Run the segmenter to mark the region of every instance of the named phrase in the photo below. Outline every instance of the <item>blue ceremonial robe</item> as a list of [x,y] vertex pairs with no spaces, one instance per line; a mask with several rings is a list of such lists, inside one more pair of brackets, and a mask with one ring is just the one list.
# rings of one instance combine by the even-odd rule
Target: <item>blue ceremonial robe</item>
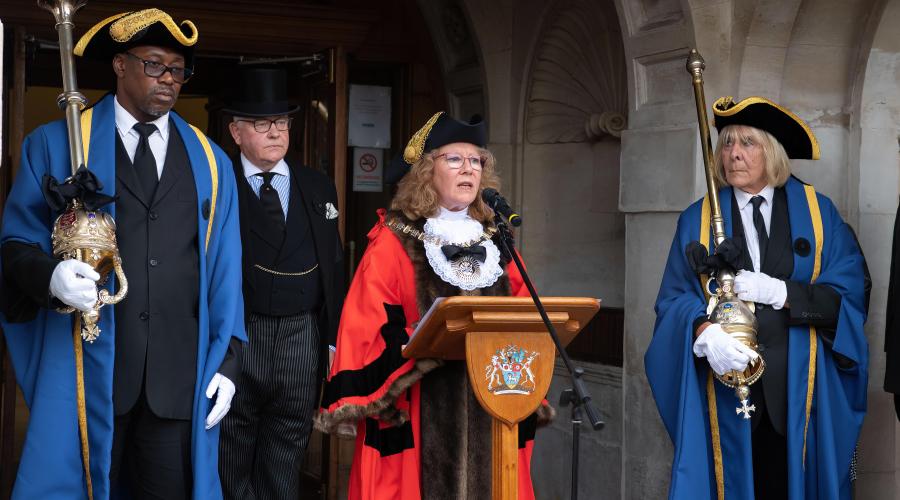
[[[205,418],[213,403],[203,393],[224,359],[231,337],[246,341],[241,290],[241,254],[236,186],[230,160],[219,147],[173,112],[172,119],[186,146],[197,191],[200,283],[198,353],[192,429],[193,499],[222,498],[217,468],[219,425],[205,431]],[[12,323],[0,316],[17,379],[31,413],[13,497],[24,499],[64,499],[87,498],[77,416],[73,316],[42,308],[34,320],[23,323]],[[61,180],[71,175],[66,126],[62,119],[39,127],[24,140],[21,164],[6,206],[0,240],[36,243],[47,253],[51,252],[50,236],[54,219],[40,190],[44,173]],[[115,337],[114,321],[115,305],[101,308],[101,335],[93,344],[84,343],[84,371],[91,474],[94,499],[105,499],[110,497],[109,475],[114,421],[112,391]],[[113,97],[110,93],[82,116],[87,166],[101,180],[104,194],[115,195],[115,125]],[[112,204],[102,208],[114,216],[116,207]]]
[[[841,304],[833,346],[827,346],[809,325],[792,326],[788,333],[787,404],[788,486],[790,499],[850,499],[849,465],[866,408],[868,352],[863,326],[865,319],[863,258],[856,241],[830,200],[791,176],[785,186],[789,208],[791,242],[804,237],[813,249],[804,257],[795,251],[792,281],[830,285],[841,295]],[[707,304],[699,277],[692,272],[685,256],[685,246],[696,239],[712,249],[712,232],[700,222],[709,219],[709,205],[705,199],[694,203],[680,216],[656,304],[657,319],[654,334],[645,357],[646,372],[662,419],[674,446],[669,499],[707,499],[750,500],[754,498],[750,421],[735,414],[740,404],[733,390],[713,379],[707,360],[693,356],[693,321],[705,313]],[[731,187],[723,188],[718,192],[727,234],[731,236]],[[839,366],[834,354],[846,357]]]

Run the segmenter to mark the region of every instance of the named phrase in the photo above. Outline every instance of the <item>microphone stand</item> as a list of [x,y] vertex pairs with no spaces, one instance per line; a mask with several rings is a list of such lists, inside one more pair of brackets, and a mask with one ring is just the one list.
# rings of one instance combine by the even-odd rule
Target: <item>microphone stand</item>
[[582,411],[587,414],[588,419],[593,429],[598,430],[605,426],[598,411],[591,402],[591,397],[582,379],[584,371],[581,367],[574,367],[572,362],[562,345],[557,334],[519,257],[514,248],[511,232],[505,220],[500,215],[495,215],[495,221],[504,249],[515,263],[551,337],[572,379],[572,387],[562,392],[560,399],[560,405],[571,406],[571,420],[573,432],[572,455],[572,475],[571,496],[572,500],[577,500],[578,494],[578,480],[580,428],[582,421]]

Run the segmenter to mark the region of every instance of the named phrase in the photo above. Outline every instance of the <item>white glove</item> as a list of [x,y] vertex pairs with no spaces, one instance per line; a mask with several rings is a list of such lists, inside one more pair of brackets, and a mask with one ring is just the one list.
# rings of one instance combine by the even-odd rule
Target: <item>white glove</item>
[[88,264],[76,259],[68,259],[61,262],[55,267],[50,280],[49,289],[50,294],[66,304],[84,312],[90,311],[98,300],[96,281],[100,279],[100,275]]
[[208,430],[217,424],[223,419],[230,409],[230,405],[236,390],[234,383],[226,377],[217,372],[210,382],[206,390],[206,397],[212,399],[213,395],[216,395],[216,401],[205,420],[205,428]]
[[735,291],[740,299],[746,301],[770,305],[776,310],[782,309],[787,299],[787,294],[786,285],[784,281],[769,276],[763,273],[743,270],[735,275],[734,287]]
[[697,357],[706,357],[711,367],[716,374],[723,375],[733,370],[738,371],[744,371],[751,360],[758,357],[757,353],[724,331],[719,324],[713,323],[706,327],[694,342],[693,351]]

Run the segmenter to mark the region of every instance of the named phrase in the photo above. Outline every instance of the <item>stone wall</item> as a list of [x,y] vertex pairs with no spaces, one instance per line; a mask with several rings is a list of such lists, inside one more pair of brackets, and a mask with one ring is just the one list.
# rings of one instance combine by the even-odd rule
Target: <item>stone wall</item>
[[[687,29],[690,22],[678,1],[618,1],[629,79],[629,127],[622,137],[619,208],[626,213],[626,264],[625,301],[627,305],[625,323],[623,386],[622,499],[666,498],[673,447],[660,420],[645,374],[643,356],[651,339],[655,315],[653,306],[674,230],[677,214],[699,196],[703,185],[695,107],[685,60],[692,42]],[[715,51],[704,51],[709,68],[707,78],[713,83],[726,66],[717,62],[723,57]],[[713,5],[707,16],[718,24],[721,6]],[[715,95],[715,84],[707,86],[707,95]]]
[[884,2],[882,15],[872,17],[867,27],[871,41],[871,48],[862,52],[868,56],[867,65],[858,73],[851,125],[851,143],[859,154],[851,153],[851,168],[858,173],[858,218],[855,225],[873,278],[870,312],[866,328],[870,352],[868,412],[860,440],[860,478],[857,483],[857,498],[884,499],[900,497],[900,479],[898,475],[900,435],[891,395],[883,392],[885,310],[891,258],[891,238],[900,189],[900,155],[897,148],[900,135],[900,93],[897,86],[900,81],[900,38],[896,28],[900,23],[900,1]]
[[[606,425],[601,430],[593,431],[585,421],[580,428],[579,453],[579,498],[595,500],[615,500],[621,497],[621,448],[622,428],[621,369],[600,365],[586,365],[583,378],[591,389],[594,403]],[[557,405],[562,391],[571,387],[571,381],[562,362],[557,362],[555,377],[546,399],[557,408],[558,414],[552,424],[539,430],[536,435],[532,469],[536,498],[543,500],[563,500],[571,497],[573,431],[570,410]]]

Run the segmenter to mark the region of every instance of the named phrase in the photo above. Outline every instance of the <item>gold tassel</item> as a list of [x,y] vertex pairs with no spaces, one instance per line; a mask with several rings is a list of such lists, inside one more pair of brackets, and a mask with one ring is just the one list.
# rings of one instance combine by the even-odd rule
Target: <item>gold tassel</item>
[[84,381],[83,354],[81,328],[81,312],[76,312],[75,316],[73,337],[76,369],[76,382],[77,402],[78,420],[82,451],[82,457],[85,474],[87,492],[89,500],[93,500],[92,481],[90,470],[90,456],[88,436],[86,408],[86,401]]

